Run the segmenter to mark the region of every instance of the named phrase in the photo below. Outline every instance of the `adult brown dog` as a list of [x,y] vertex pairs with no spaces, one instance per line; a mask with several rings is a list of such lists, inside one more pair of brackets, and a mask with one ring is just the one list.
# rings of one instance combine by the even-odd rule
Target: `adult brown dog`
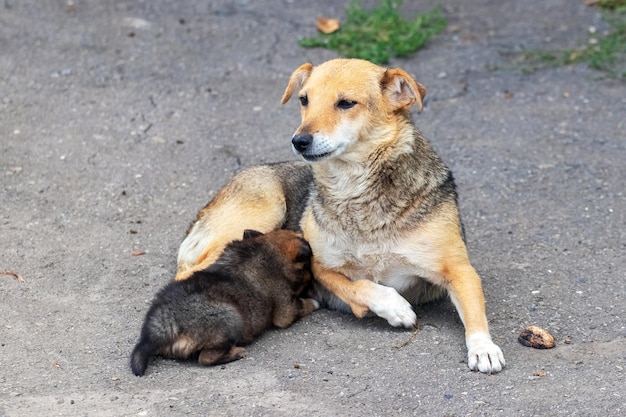
[[411,121],[409,110],[416,102],[421,109],[426,90],[402,69],[386,69],[362,60],[337,59],[316,66],[304,64],[293,73],[282,99],[283,104],[296,94],[300,102],[302,121],[292,139],[292,147],[307,163],[295,162],[249,168],[236,175],[199,214],[179,250],[177,279],[182,279],[214,262],[228,242],[236,238],[245,227],[265,231],[283,228],[301,230],[313,249],[313,274],[318,283],[318,299],[328,307],[352,311],[358,318],[370,311],[387,320],[391,325],[410,327],[416,323],[416,316],[410,304],[431,301],[448,292],[465,326],[469,368],[487,373],[498,372],[506,365],[502,352],[492,341],[488,328],[481,280],[468,260],[457,203],[457,195],[452,174]]
[[198,362],[203,365],[214,365],[241,359],[245,354],[245,349],[241,346],[250,343],[271,325],[283,328],[315,310],[319,305],[316,300],[299,298],[311,280],[310,263],[312,253],[309,245],[298,233],[286,230],[273,231],[264,235],[257,231],[247,230],[243,233],[244,239],[229,243],[216,262],[204,270],[196,271],[188,280],[171,282],[158,293],[146,315],[139,340],[131,355],[130,365],[134,374],[139,376],[144,374],[150,358],[157,354],[170,358],[184,359],[198,353]]

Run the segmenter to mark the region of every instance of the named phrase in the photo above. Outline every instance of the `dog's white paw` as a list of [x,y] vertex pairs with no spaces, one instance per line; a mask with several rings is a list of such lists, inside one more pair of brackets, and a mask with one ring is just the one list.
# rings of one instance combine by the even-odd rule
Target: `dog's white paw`
[[468,364],[469,368],[475,371],[479,371],[485,373],[495,373],[501,371],[506,364],[501,350],[497,345],[493,343],[489,334],[487,333],[477,333],[467,336],[466,341],[468,352]]
[[377,286],[376,295],[372,300],[369,309],[378,316],[387,320],[391,326],[398,327],[402,326],[408,328],[414,327],[417,321],[417,317],[410,303],[393,288],[384,286],[377,284],[373,284]]

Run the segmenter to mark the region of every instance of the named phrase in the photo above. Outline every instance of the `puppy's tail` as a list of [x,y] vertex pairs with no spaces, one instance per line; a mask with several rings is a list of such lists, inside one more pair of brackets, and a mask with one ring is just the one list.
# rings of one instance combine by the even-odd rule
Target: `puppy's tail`
[[142,337],[135,347],[131,355],[130,364],[132,371],[136,376],[140,376],[144,375],[148,365],[150,358],[156,354],[159,348],[156,344],[152,343],[148,338]]

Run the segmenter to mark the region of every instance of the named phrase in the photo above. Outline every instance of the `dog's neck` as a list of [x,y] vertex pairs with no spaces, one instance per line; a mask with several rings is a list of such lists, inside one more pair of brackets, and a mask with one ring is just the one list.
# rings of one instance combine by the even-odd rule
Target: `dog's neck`
[[313,194],[313,211],[324,211],[324,215],[318,217],[329,219],[327,227],[339,227],[361,232],[364,236],[389,230],[393,223],[393,229],[401,228],[404,213],[415,213],[415,205],[431,206],[437,202],[433,200],[432,190],[451,178],[449,171],[417,129],[411,125],[405,125],[394,131],[394,136],[382,138],[377,146],[370,146],[370,153],[360,154],[357,160],[341,157],[313,164],[316,182]]

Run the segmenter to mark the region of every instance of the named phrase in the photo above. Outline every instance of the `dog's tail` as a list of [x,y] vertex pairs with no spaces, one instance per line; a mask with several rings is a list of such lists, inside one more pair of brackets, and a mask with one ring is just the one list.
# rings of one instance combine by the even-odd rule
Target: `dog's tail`
[[134,374],[141,377],[145,372],[150,358],[160,352],[166,346],[173,341],[173,333],[176,329],[173,319],[169,314],[169,310],[160,303],[154,303],[148,311],[141,332],[139,340],[132,352],[130,360],[130,366]]
[[142,337],[135,347],[131,355],[130,364],[132,371],[136,376],[140,376],[144,375],[148,365],[150,358],[156,354],[159,350],[159,346],[154,343],[147,338],[142,336]]

